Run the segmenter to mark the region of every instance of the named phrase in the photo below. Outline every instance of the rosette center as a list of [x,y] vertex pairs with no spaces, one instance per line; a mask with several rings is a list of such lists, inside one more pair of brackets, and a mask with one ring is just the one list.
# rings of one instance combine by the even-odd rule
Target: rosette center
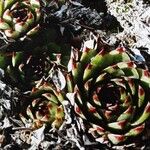
[[17,9],[19,10],[15,10],[11,12],[11,13],[14,19],[15,18],[19,18],[21,20],[25,21],[27,18],[28,10],[26,9]]
[[99,98],[101,101],[103,108],[107,108],[107,107],[116,105],[119,101],[120,97],[120,93],[118,87],[116,87],[112,84],[108,84],[106,85],[101,86],[103,87],[98,87],[96,93],[97,91],[97,94]]

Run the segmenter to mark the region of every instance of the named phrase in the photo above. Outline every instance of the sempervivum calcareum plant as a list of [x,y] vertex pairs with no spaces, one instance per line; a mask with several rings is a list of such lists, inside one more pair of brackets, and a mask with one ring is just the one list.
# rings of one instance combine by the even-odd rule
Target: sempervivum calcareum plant
[[80,51],[73,49],[69,65],[73,79],[72,88],[73,89],[69,91],[75,93],[75,104],[74,108],[76,113],[82,118],[85,119],[87,129],[97,140],[103,143],[110,141],[114,144],[119,144],[124,141],[131,137],[137,136],[142,132],[145,127],[145,123],[148,119],[150,115],[150,103],[149,101],[150,97],[149,93],[150,89],[150,75],[149,71],[137,67],[136,65],[130,58],[124,47],[119,47],[116,49],[111,51],[105,48],[97,49],[97,50],[85,47]]
[[51,67],[52,65],[49,59],[50,59],[48,55],[45,53],[44,52],[42,53],[38,51],[39,52],[25,52],[20,51],[16,52],[1,52],[0,55],[0,68],[4,70],[5,71],[5,75],[3,80],[9,84],[13,86],[15,86],[23,90],[27,90],[31,89],[34,84],[35,81],[41,79],[43,75],[46,75]]
[[36,33],[39,29],[39,21],[41,17],[41,8],[40,1],[38,0],[19,0],[21,1],[13,0],[1,0],[0,3],[0,29],[1,33],[4,37],[6,40],[10,41],[18,39],[23,39],[28,36],[29,37]]
[[62,103],[64,100],[65,99],[62,90],[58,89],[56,85],[46,79],[43,79],[42,77],[42,79],[38,81],[36,86],[32,89],[31,93],[26,99],[26,103],[28,100],[29,104],[30,102],[32,103],[28,105],[26,111],[25,109],[25,113],[20,114],[22,121],[26,124],[30,122],[31,127],[32,129],[36,129],[39,128],[45,124],[50,127],[55,128],[59,128],[62,124],[64,120],[64,109]]

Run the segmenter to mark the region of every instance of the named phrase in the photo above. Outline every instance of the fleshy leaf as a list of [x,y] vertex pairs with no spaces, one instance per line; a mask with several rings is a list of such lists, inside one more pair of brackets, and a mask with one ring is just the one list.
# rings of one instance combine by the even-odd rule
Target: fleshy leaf
[[108,138],[112,143],[116,145],[120,143],[125,141],[126,139],[127,138],[123,135],[115,134],[108,134]]
[[150,102],[148,102],[142,114],[139,118],[140,119],[138,119],[133,123],[130,125],[135,126],[136,126],[142,123],[149,118],[150,114]]
[[138,135],[143,131],[145,127],[145,123],[141,125],[132,129],[127,133],[126,132],[125,136],[137,136]]

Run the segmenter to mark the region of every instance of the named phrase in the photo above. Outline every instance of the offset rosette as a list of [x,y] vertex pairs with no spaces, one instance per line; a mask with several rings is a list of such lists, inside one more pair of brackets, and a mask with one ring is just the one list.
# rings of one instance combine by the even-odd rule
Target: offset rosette
[[0,3],[0,30],[1,32],[7,40],[14,40],[19,39],[23,40],[24,38],[28,36],[29,37],[36,33],[39,29],[39,22],[41,15],[40,5],[40,1],[38,0],[18,0],[20,1],[14,0],[1,0]]
[[48,74],[48,72],[52,66],[51,62],[50,64],[50,59],[48,55],[44,53],[43,52],[41,56],[41,53],[37,54],[33,52],[23,52],[20,51],[16,52],[1,52],[0,55],[0,68],[4,70],[5,72],[5,78],[6,82],[12,85],[25,90],[27,89],[28,90],[32,88],[35,83],[34,82],[41,79],[43,76],[44,75]]
[[74,107],[75,111],[81,118],[85,119],[88,131],[95,137],[97,141],[104,143],[110,141],[114,144],[118,144],[125,141],[129,137],[137,136],[142,132],[145,127],[145,121],[149,118],[150,114],[150,93],[150,74],[148,70],[138,68],[134,62],[130,58],[126,51],[124,47],[120,47],[116,49],[111,51],[103,49],[99,51],[93,49],[85,48],[81,51],[75,50],[75,48],[72,52],[71,57],[69,65],[73,79],[73,84],[71,77],[68,78],[69,90],[75,93],[75,105]]
[[30,119],[31,127],[31,128],[35,129],[40,128],[44,124],[51,125],[51,127],[58,128],[61,126],[64,120],[64,111],[62,103],[64,99],[64,97],[63,93],[55,87],[54,84],[51,84],[43,79],[39,81],[38,82],[35,88],[33,88],[29,98],[27,99],[32,101],[33,102],[29,105],[28,106],[26,110],[26,115],[24,115],[20,114],[21,118],[25,125]]

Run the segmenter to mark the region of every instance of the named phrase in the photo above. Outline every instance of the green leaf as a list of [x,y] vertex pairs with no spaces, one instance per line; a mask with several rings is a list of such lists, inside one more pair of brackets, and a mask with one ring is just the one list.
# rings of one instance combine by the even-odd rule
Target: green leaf
[[0,30],[6,30],[11,29],[11,28],[9,24],[5,22],[0,18]]
[[15,67],[19,66],[19,63],[20,65],[23,58],[23,53],[21,52],[13,52],[12,61],[12,66]]
[[112,65],[114,66],[110,66],[105,69],[104,68],[104,72],[106,72],[113,76],[113,77],[117,77],[124,76],[125,75],[123,71],[122,72],[122,68],[121,70],[117,65]]
[[45,93],[41,95],[43,96],[50,101],[56,103],[54,104],[58,104],[59,101],[56,96],[50,93]]
[[82,73],[81,63],[77,62],[78,63],[74,62],[72,64],[72,74],[74,78],[75,82],[80,82],[80,77],[82,79],[81,73],[82,75],[81,71]]
[[[37,26],[33,28],[25,34],[30,37],[31,36],[35,35],[37,32],[38,31],[39,31],[40,26],[39,28],[39,23]],[[26,30],[26,28],[23,29]],[[21,32],[22,32],[22,31],[21,30]]]
[[68,92],[73,93],[73,83],[72,78],[70,74],[67,74],[66,79]]
[[146,70],[138,68],[137,70],[139,74],[141,83],[143,84],[143,87],[150,88],[150,74],[148,70]]
[[131,78],[126,78],[128,84],[132,93],[132,95],[135,95],[136,93],[136,89],[134,80]]
[[117,121],[126,120],[130,120],[132,117],[134,112],[134,108],[131,106],[130,105],[128,109],[127,107],[127,110],[122,113],[118,118]]
[[30,0],[31,6],[33,7],[40,8],[40,1],[38,0]]
[[10,29],[11,30],[6,30],[4,31],[5,35],[9,38],[14,38],[15,39],[19,37],[20,33],[18,31],[14,31]]
[[145,123],[141,125],[130,130],[129,131],[129,132],[124,135],[126,136],[136,136],[140,134],[144,129],[145,127]]
[[87,48],[86,47],[82,53],[80,60],[80,61],[84,66],[84,64],[88,64],[93,56],[95,56],[96,52],[96,50]]
[[109,134],[107,135],[109,140],[114,144],[116,145],[120,143],[125,141],[127,139],[124,135],[114,134]]
[[122,130],[126,127],[127,127],[127,120],[123,120],[116,122],[108,123],[108,127],[113,128],[111,129]]
[[4,9],[4,0],[0,0],[0,19],[2,17]]
[[4,12],[3,17],[3,18],[6,22],[11,23],[12,23],[13,18],[12,17],[10,13],[11,13],[9,9],[8,9]]
[[139,85],[138,88],[138,107],[142,107],[145,101],[145,92],[143,88],[141,88],[143,87]]
[[139,118],[133,123],[130,125],[135,126],[136,126],[141,124],[149,118],[150,114],[150,102],[148,102],[143,112]]
[[[5,10],[10,8],[13,4],[17,2],[17,0],[5,0],[4,4],[4,8]],[[21,0],[19,0],[19,1],[20,1]]]
[[27,108],[26,112],[29,117],[34,120],[34,116],[31,110],[31,108],[30,104]]

